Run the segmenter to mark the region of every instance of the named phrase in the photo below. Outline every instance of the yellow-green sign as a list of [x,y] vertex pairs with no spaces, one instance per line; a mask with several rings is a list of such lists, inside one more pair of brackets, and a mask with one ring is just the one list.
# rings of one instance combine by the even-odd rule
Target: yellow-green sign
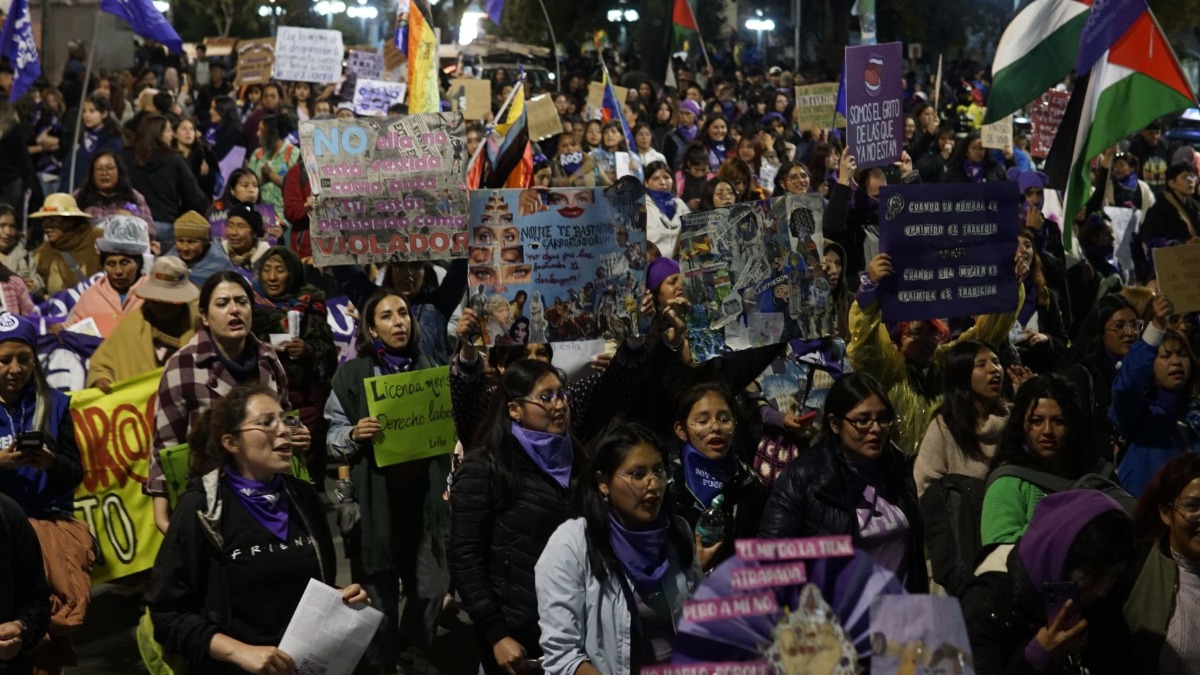
[[450,453],[456,444],[449,381],[449,366],[369,378],[364,381],[368,411],[370,415],[379,419],[382,429],[373,441],[377,464],[384,466]]
[[801,131],[842,128],[846,126],[845,118],[839,114],[835,115],[835,110],[839,84],[834,82],[795,87],[795,118]]

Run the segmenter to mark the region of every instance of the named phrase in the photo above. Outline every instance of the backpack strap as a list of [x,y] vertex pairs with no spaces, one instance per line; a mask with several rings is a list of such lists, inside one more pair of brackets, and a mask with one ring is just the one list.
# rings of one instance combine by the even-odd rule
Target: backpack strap
[[1004,477],[1014,477],[1019,478],[1036,486],[1049,494],[1069,490],[1073,484],[1072,480],[1063,478],[1047,472],[1028,467],[1011,464],[1004,464],[991,472],[987,481],[988,488],[998,479]]

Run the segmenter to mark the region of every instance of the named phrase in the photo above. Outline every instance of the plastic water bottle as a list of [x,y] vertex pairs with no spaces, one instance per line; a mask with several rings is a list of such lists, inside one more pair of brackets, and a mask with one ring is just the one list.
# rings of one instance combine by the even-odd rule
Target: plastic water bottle
[[722,508],[724,495],[717,495],[708,509],[700,516],[695,527],[695,531],[700,537],[702,547],[710,547],[724,540],[726,536],[728,520]]

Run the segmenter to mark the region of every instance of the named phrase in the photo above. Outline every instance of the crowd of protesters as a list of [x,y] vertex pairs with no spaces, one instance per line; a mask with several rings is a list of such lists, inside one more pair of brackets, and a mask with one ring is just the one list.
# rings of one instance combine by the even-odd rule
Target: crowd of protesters
[[[1012,148],[986,150],[977,128],[988,79],[964,64],[934,105],[927,78],[907,76],[904,154],[894,166],[861,170],[836,130],[799,130],[794,120],[794,85],[836,77],[739,64],[679,71],[675,88],[633,81],[623,108],[634,149],[619,122],[601,123],[586,101],[591,68],[572,69],[552,96],[565,131],[534,146],[536,186],[606,186],[617,182],[616,152],[629,152],[628,172],[646,187],[648,334],[626,339],[575,381],[552,366],[553,344],[476,347],[468,339],[486,319],[465,305],[466,263],[401,262],[364,269],[315,267],[308,228],[312,199],[298,148],[297,121],[355,115],[336,87],[283,81],[233,89],[229,62],[200,56],[191,62],[147,58],[139,69],[41,83],[17,100],[0,99],[0,512],[0,672],[58,672],[73,661],[69,634],[83,622],[89,589],[63,580],[93,564],[90,540],[72,505],[83,471],[67,396],[48,384],[38,353],[85,323],[98,339],[85,382],[106,392],[121,381],[161,367],[145,505],[164,537],[146,596],[157,642],[200,673],[292,673],[298,667],[278,643],[310,577],[333,584],[341,559],[352,571],[344,602],[372,604],[388,617],[363,665],[394,673],[405,651],[429,654],[445,612],[462,607],[472,627],[483,673],[617,673],[668,660],[683,604],[741,538],[846,535],[908,590],[962,598],[976,672],[1199,673],[1200,386],[1197,313],[1180,313],[1157,287],[1153,250],[1200,242],[1196,150],[1167,148],[1158,122],[1096,159],[1092,197],[1078,214],[1046,213],[1047,177],[1034,166],[1019,130]],[[824,271],[841,309],[837,333],[849,363],[816,417],[802,420],[766,406],[752,385],[785,345],[741,351],[697,365],[689,357],[678,252],[682,215],[785,194],[823,196]],[[884,184],[1016,182],[1026,202],[1007,266],[1019,281],[1019,296],[1003,314],[885,324],[878,295],[895,262],[879,249],[879,191]],[[461,463],[443,456],[380,467],[371,446],[382,426],[365,401],[364,378],[449,365]],[[320,491],[331,466],[348,464],[362,515],[336,552]],[[339,359],[325,301],[333,295],[348,295],[358,316],[354,344]],[[188,490],[172,505],[159,453],[186,441],[192,452]],[[781,473],[761,474],[754,459],[765,438],[782,438],[798,450]],[[1105,206],[1138,211],[1139,230],[1117,243]],[[75,289],[79,299],[63,322],[39,316],[46,299]],[[714,508],[726,514],[724,532],[702,538],[698,521]],[[1048,589],[1067,583],[1072,599],[1047,615]],[[496,75],[493,113],[506,98],[513,74]],[[466,135],[470,155],[488,132],[481,122]],[[292,477],[293,456],[306,466],[311,482]],[[246,158],[225,176],[231,152]]]

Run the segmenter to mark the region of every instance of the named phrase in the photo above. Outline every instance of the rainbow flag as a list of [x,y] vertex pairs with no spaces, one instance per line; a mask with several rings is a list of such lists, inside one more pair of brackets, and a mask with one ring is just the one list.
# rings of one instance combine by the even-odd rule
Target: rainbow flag
[[604,92],[601,109],[602,122],[606,123],[614,119],[619,120],[628,144],[628,149],[632,152],[636,145],[630,128],[623,114],[623,102],[618,100],[609,74],[602,61]]
[[410,8],[408,26],[408,106],[410,114],[441,112],[439,89],[437,44],[428,0],[410,0]]

